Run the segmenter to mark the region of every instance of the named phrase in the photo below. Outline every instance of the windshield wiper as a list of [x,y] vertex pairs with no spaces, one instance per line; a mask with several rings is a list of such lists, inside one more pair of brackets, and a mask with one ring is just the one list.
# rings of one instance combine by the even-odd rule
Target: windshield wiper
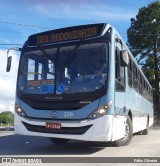
[[78,53],[80,46],[82,46],[84,44],[85,40],[85,38],[84,38],[82,39],[81,39],[79,44],[76,45],[73,49],[71,53],[67,58],[65,61],[63,66],[62,67],[62,73],[60,78],[60,82],[61,82],[65,69],[65,67],[68,67],[73,61],[76,57]]
[[64,63],[64,68],[69,66],[73,61],[76,57],[78,53],[80,46],[82,46],[84,43],[85,39],[83,39],[85,38],[81,39],[79,44],[75,46],[73,50],[72,51],[72,52],[67,58]]
[[[50,55],[39,45],[37,46],[44,55],[49,59],[53,62],[55,62],[55,59]],[[54,61],[52,61],[52,60],[53,60]]]

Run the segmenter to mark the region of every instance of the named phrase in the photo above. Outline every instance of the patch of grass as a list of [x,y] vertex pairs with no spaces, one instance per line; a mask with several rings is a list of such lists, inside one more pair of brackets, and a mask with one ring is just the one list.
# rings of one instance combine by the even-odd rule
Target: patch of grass
[[8,124],[0,123],[0,127],[10,127],[14,125],[12,124]]

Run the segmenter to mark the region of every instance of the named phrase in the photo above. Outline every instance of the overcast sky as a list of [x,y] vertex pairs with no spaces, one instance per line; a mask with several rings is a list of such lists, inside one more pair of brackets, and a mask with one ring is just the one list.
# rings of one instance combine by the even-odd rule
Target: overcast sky
[[[117,29],[124,39],[127,42],[126,32],[130,25],[130,18],[135,17],[138,12],[139,8],[146,6],[150,3],[155,1],[149,0],[97,0],[31,0],[5,0],[1,1],[0,20],[0,44],[23,44],[27,39],[29,35],[51,29],[66,27],[74,25],[97,23],[103,22],[108,23],[112,25]],[[11,72],[7,73],[5,72],[6,66],[6,51],[9,46],[0,45],[0,112],[9,110],[12,111],[14,110],[15,96],[15,91],[17,72],[19,57],[19,53],[12,52],[13,56],[12,67]]]

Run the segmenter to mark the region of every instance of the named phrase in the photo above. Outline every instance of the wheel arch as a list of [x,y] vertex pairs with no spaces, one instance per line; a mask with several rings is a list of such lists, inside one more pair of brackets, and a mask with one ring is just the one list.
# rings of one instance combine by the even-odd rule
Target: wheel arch
[[149,114],[148,113],[147,118],[147,122],[149,126],[150,120]]
[[133,119],[131,110],[129,108],[128,115],[130,118],[133,124]]

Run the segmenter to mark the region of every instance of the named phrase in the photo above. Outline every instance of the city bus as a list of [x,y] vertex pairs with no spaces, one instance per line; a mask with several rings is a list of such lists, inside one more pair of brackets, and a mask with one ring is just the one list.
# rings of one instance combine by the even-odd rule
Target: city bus
[[[16,89],[14,129],[16,134],[47,137],[54,143],[59,144],[63,144],[71,140],[93,141],[100,142],[110,142],[117,146],[121,146],[128,145],[131,141],[132,137],[134,133],[144,134],[148,134],[149,127],[153,125],[153,109],[152,88],[150,84],[125,43],[114,27],[106,23],[82,25],[51,30],[29,36],[22,48],[17,48],[21,52],[20,56],[18,72]],[[9,54],[8,50],[7,58],[8,57],[6,70],[10,71],[12,58]]]

